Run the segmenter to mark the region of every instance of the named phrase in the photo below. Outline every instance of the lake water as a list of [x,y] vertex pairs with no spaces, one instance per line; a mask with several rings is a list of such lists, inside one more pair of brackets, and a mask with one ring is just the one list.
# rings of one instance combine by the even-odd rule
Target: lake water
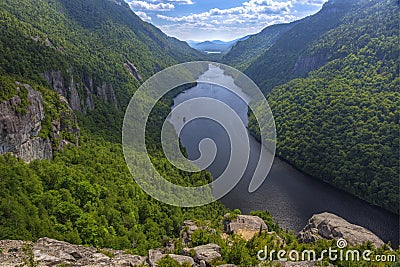
[[[261,146],[253,137],[249,136],[251,150],[249,164],[240,182],[233,190],[220,200],[223,204],[232,209],[238,208],[244,213],[248,213],[252,210],[269,210],[275,220],[283,228],[293,230],[297,232],[305,226],[309,218],[314,214],[325,212],[333,213],[352,223],[363,226],[376,234],[386,242],[390,241],[393,245],[399,243],[399,216],[383,209],[372,205],[317,179],[304,174],[278,158],[275,158],[272,168],[266,180],[258,190],[252,193],[248,193],[248,187],[259,158]],[[227,166],[230,156],[230,144],[228,136],[224,129],[217,123],[209,119],[202,118],[188,122],[180,134],[181,143],[185,146],[191,160],[197,159],[200,155],[198,144],[205,138],[210,138],[215,142],[218,152],[214,161],[208,169],[214,177],[218,177]],[[198,85],[178,95],[174,100],[174,106],[193,98],[204,97],[210,97],[221,101],[232,107],[243,121],[247,124],[247,105],[237,95],[222,87],[214,85],[199,83]],[[183,113],[177,116],[185,117]]]

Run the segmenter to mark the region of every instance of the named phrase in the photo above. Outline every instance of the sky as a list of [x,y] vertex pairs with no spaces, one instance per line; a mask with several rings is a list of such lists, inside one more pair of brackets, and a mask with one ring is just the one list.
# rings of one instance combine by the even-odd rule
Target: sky
[[300,19],[318,12],[327,0],[125,0],[134,12],[145,21],[152,23],[168,35],[183,40],[205,41],[206,40],[221,40],[226,41],[236,39],[250,34],[254,34],[259,32],[266,27],[278,23],[285,23]]

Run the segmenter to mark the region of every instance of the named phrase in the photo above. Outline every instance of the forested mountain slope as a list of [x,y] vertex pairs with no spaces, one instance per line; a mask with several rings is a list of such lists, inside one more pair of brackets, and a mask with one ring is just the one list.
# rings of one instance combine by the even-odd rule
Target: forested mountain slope
[[[153,26],[140,20],[123,1],[90,0],[10,1],[0,1],[0,105],[1,109],[0,124],[0,212],[0,239],[13,239],[34,240],[46,236],[81,244],[128,249],[143,254],[150,248],[160,247],[164,239],[178,236],[182,220],[207,218],[213,221],[227,211],[219,202],[196,209],[186,209],[165,205],[153,199],[143,192],[133,179],[125,163],[120,143],[121,125],[125,108],[131,96],[143,80],[160,70],[178,62],[198,59],[201,54],[184,43],[169,37]],[[65,146],[51,154],[35,158],[49,158],[41,161],[28,159],[29,163],[5,153],[13,151],[4,145],[19,127],[26,131],[18,134],[51,141],[55,148],[60,141],[65,141]],[[159,150],[159,146],[149,137],[149,152],[154,163],[161,173],[174,183],[189,186],[207,183],[211,178],[208,173],[187,174],[172,167]],[[169,102],[156,106],[157,120],[148,127],[150,137],[162,127],[160,116],[166,116],[169,111]],[[149,170],[140,167],[142,158],[137,157],[137,165],[142,174]],[[8,111],[20,121],[12,121],[4,111]],[[78,124],[75,117],[69,118],[72,107],[79,119]],[[32,132],[27,123],[31,118],[33,126]],[[76,131],[69,132],[80,127],[80,136],[76,136]],[[29,100],[29,93],[36,97]]]
[[266,28],[259,33],[254,35],[249,36],[246,40],[239,41],[232,47],[228,54],[223,57],[221,61],[228,65],[234,66],[242,71],[246,69],[252,62],[256,61],[258,57],[267,51],[278,39],[281,35],[291,29],[297,22],[293,22],[295,23],[273,25]]
[[[294,78],[303,76],[308,72],[321,66],[327,63],[326,55],[319,55],[313,58],[303,58],[304,51],[324,34],[337,27],[341,24],[341,20],[345,15],[350,15],[354,12],[353,7],[358,5],[361,1],[336,0],[327,2],[317,14],[310,16],[286,26],[291,28],[281,28],[285,26],[273,26],[287,31],[280,34],[276,40],[272,40],[270,47],[258,56],[243,72],[248,75],[258,84],[265,93],[269,92],[274,86],[282,84],[289,81]],[[241,43],[243,54],[251,53],[253,47],[250,39]],[[240,62],[234,65],[240,67]],[[245,58],[245,64],[249,58]],[[227,58],[231,57],[228,52]],[[266,27],[265,31],[270,29]],[[258,35],[262,36],[263,32]]]
[[[276,121],[278,142],[277,147],[278,154],[301,170],[330,183],[374,204],[379,205],[395,212],[399,212],[399,124],[400,91],[399,66],[399,6],[397,1],[391,0],[356,0],[352,11],[342,18],[339,25],[322,35],[306,47],[298,61],[315,58],[323,58],[326,64],[320,68],[309,73],[306,78],[295,79],[283,85],[274,88],[268,97]],[[266,73],[274,67],[273,64],[265,70],[264,82],[259,83],[266,92],[277,81],[269,82],[270,73]],[[257,128],[253,117],[250,123],[251,130],[257,133]],[[258,64],[271,64],[264,56]],[[343,1],[337,0],[327,4],[331,6]],[[292,43],[297,43],[294,38]]]
[[[167,36],[150,24],[144,22],[135,15],[124,1],[96,0],[81,1],[77,0],[68,0],[34,1],[30,0],[14,1],[6,1],[0,2],[0,23],[2,30],[0,56],[0,72],[9,75],[30,79],[40,84],[49,84],[54,90],[67,98],[72,108],[80,113],[88,114],[79,117],[85,121],[86,126],[95,131],[101,130],[108,139],[119,139],[123,111],[135,89],[139,86],[141,82],[163,68],[181,62],[200,58],[200,52],[190,48],[186,43]],[[99,123],[105,126],[101,129],[95,129]]]

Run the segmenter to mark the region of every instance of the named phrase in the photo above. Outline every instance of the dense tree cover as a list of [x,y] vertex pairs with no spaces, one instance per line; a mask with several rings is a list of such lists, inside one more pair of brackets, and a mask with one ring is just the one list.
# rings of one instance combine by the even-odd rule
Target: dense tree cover
[[[10,77],[7,75],[4,75],[0,76],[0,102],[2,102],[8,100],[19,93],[17,90],[17,85],[15,84],[15,80]],[[19,96],[23,99],[24,97]]]
[[[71,0],[9,1],[0,2],[0,27],[4,30],[0,36],[0,101],[7,100],[16,93],[15,81],[27,82],[43,94],[46,113],[42,137],[48,136],[51,129],[51,120],[63,110],[59,97],[49,89],[42,76],[45,71],[60,70],[63,74],[65,84],[69,82],[69,75],[73,74],[76,82],[84,84],[90,76],[95,86],[101,86],[105,82],[113,84],[120,107],[105,104],[95,97],[96,109],[85,114],[78,114],[82,135],[79,147],[67,147],[55,154],[54,160],[34,161],[28,164],[9,155],[0,156],[0,239],[18,239],[33,240],[45,236],[74,243],[128,250],[133,253],[146,254],[148,249],[160,247],[165,240],[173,239],[178,240],[180,226],[184,219],[193,219],[218,229],[217,233],[200,230],[194,234],[193,244],[216,243],[221,246],[223,258],[220,263],[227,262],[243,266],[257,264],[256,252],[267,244],[270,248],[314,248],[318,251],[331,245],[333,241],[322,241],[308,245],[298,244],[295,236],[280,229],[268,213],[256,212],[276,234],[261,233],[247,242],[236,236],[222,238],[220,222],[227,209],[217,202],[199,208],[183,208],[173,207],[156,201],[142,191],[132,178],[125,164],[121,146],[108,140],[119,141],[123,110],[139,83],[122,65],[128,60],[135,63],[144,79],[173,63],[196,58],[198,54],[178,41],[167,37],[150,25],[141,21],[131,12],[126,4],[120,1],[94,0],[85,1]],[[147,141],[152,161],[160,173],[176,184],[191,186],[208,182],[211,178],[207,172],[188,174],[173,168],[160,151],[159,136],[161,118],[165,118],[171,103],[171,93],[154,108],[147,130]],[[377,75],[387,78],[383,69],[378,67],[371,83],[371,87],[380,81],[384,89],[373,92],[382,96],[376,98],[376,107],[382,100],[385,108],[376,113],[376,119],[370,121],[364,117],[355,117],[364,123],[359,126],[367,135],[359,137],[366,141],[372,136],[369,132],[379,123],[385,124],[387,119],[397,112],[392,106],[398,97]],[[280,129],[297,130],[291,125],[298,125],[289,120],[287,127],[278,129],[281,136],[288,136],[288,141],[277,147],[282,154],[293,155],[283,149],[299,149],[291,145],[298,139]],[[364,101],[373,94],[363,94],[353,82],[341,81],[351,93],[357,95]],[[365,58],[358,54],[353,54],[357,59],[353,65],[346,64],[340,71],[347,71],[346,66],[359,67],[364,71]],[[142,165],[143,157],[137,154],[138,173],[144,173],[149,170]],[[386,155],[390,140],[377,135]],[[382,128],[390,135],[395,133],[396,126],[390,125]],[[287,119],[282,111],[276,120],[283,126]],[[393,162],[388,160],[384,175],[390,175]],[[167,258],[161,264],[165,266],[177,266],[173,260]],[[317,83],[323,83],[316,71],[314,79]],[[334,75],[334,71],[327,67],[325,75]],[[375,250],[381,253],[388,253],[388,247]],[[298,93],[288,100],[302,99]],[[371,148],[367,142],[364,147],[373,155]],[[352,266],[348,263],[333,262],[341,266]],[[357,70],[350,74],[356,76],[364,73]],[[364,108],[372,108],[370,102],[365,102]],[[339,60],[333,70],[338,70],[341,64]],[[272,108],[278,107],[281,101],[276,101]],[[308,80],[299,80],[292,83],[303,81],[305,87]],[[85,95],[81,86],[78,93]],[[177,241],[176,252],[181,252]],[[292,93],[291,85],[286,94]],[[382,182],[382,175],[376,183]],[[379,66],[389,66],[382,62]],[[355,155],[365,150],[357,150]],[[392,88],[399,85],[393,82]],[[277,88],[276,99],[280,94]],[[377,193],[383,195],[386,191]]]
[[[345,18],[342,25],[324,35],[308,49],[307,55],[330,54],[331,61],[319,70],[312,72],[304,79],[297,79],[274,89],[268,97],[270,106],[273,111],[277,127],[277,151],[279,155],[303,171],[328,182],[374,204],[384,207],[394,212],[399,212],[399,133],[400,81],[398,76],[399,56],[399,30],[398,7],[395,1],[370,1],[361,9]],[[257,134],[254,116],[250,121],[250,129]]]
[[[335,247],[335,241],[322,240],[311,244],[299,244],[293,233],[282,230],[273,221],[269,213],[260,211],[252,213],[264,219],[272,233],[261,232],[247,242],[238,236],[229,236],[223,235],[222,215],[228,210],[217,202],[206,206],[195,208],[181,208],[168,206],[152,199],[142,191],[132,179],[125,165],[120,146],[99,139],[86,136],[84,141],[85,145],[79,148],[69,147],[62,153],[57,154],[54,160],[37,161],[27,164],[9,155],[0,156],[0,185],[2,189],[0,193],[0,239],[10,238],[17,239],[35,239],[46,236],[79,244],[87,244],[99,247],[109,247],[126,250],[132,253],[147,254],[147,249],[159,247],[167,241],[175,241],[175,253],[182,254],[182,240],[179,236],[180,226],[184,219],[193,219],[198,224],[214,228],[218,231],[196,230],[192,237],[192,246],[205,244],[212,242],[221,246],[222,259],[217,261],[215,265],[228,262],[243,266],[258,264],[257,252],[266,246],[270,249],[300,250],[313,248],[318,253],[330,246]],[[372,248],[369,243],[356,248],[361,249],[372,249],[375,254],[394,254],[387,246],[377,249]],[[336,266],[383,266],[356,262],[354,263],[335,261]],[[160,261],[160,266],[181,266],[169,258]],[[175,172],[175,179],[181,179]]]
[[[83,145],[79,147],[70,147],[55,156],[54,160],[37,161],[27,164],[9,155],[1,156],[0,161],[0,181],[2,189],[0,195],[0,239],[17,239],[32,240],[45,236],[80,244],[88,244],[101,247],[110,247],[122,249],[130,249],[136,253],[145,254],[147,249],[161,246],[164,237],[178,237],[181,222],[185,219],[202,219],[219,220],[227,209],[217,202],[200,208],[181,208],[169,206],[154,200],[140,189],[131,176],[126,166],[120,146],[97,138],[86,136],[83,140]],[[173,182],[181,181],[181,174],[168,167],[163,159],[158,159],[160,173],[168,175]],[[195,175],[188,177],[190,184],[205,178],[202,175]],[[136,164],[140,164],[139,158]]]
[[224,63],[228,65],[234,66],[240,70],[245,70],[252,62],[257,61],[257,58],[266,52],[278,39],[281,35],[291,29],[297,22],[285,24],[278,24],[270,26],[266,28],[259,33],[251,36],[247,39],[243,41],[240,41],[232,47],[228,54],[224,56],[221,60]]
[[[113,1],[22,1],[3,1],[0,5],[0,25],[3,30],[0,36],[0,70],[1,102],[19,93],[23,103],[27,104],[25,90],[16,91],[16,81],[27,83],[42,94],[46,116],[42,124],[41,138],[51,136],[52,122],[66,107],[57,94],[49,89],[42,74],[53,70],[62,72],[65,84],[69,84],[69,75],[73,75],[76,83],[86,84],[92,78],[94,88],[106,82],[112,85],[116,93],[119,106],[107,105],[94,96],[96,109],[84,114],[77,113],[83,133],[79,147],[71,147],[56,153],[54,160],[37,161],[27,164],[8,155],[1,156],[0,171],[2,187],[1,206],[0,239],[35,239],[45,236],[77,243],[125,249],[131,249],[136,253],[146,254],[147,249],[159,247],[164,236],[176,237],[181,223],[186,218],[217,218],[227,211],[219,202],[199,209],[182,209],[168,206],[153,200],[137,186],[126,166],[120,145],[102,140],[120,140],[120,128],[123,116],[123,110],[139,83],[123,65],[129,60],[134,63],[144,79],[156,72],[174,63],[196,58],[199,53],[175,39],[165,36],[161,31],[139,19],[123,1],[120,6]],[[172,95],[186,87],[176,89],[157,105],[150,118],[147,141],[151,159],[161,174],[174,183],[188,186],[208,183],[212,177],[206,172],[188,174],[173,168],[160,151],[160,145],[156,143],[161,121],[169,113]],[[150,170],[141,165],[143,155],[137,155],[138,176]],[[82,87],[77,86],[81,97],[86,97]],[[59,136],[68,140],[68,136]]]
[[[124,109],[134,91],[139,87],[140,83],[127,69],[124,65],[128,61],[133,63],[136,67],[143,80],[149,77],[158,71],[176,63],[198,59],[205,56],[191,48],[185,43],[167,36],[150,24],[144,22],[135,15],[124,1],[93,0],[89,1],[71,0],[66,1],[62,0],[40,1],[25,0],[21,1],[1,1],[0,6],[0,26],[2,30],[0,37],[0,71],[9,74],[33,80],[39,84],[47,84],[42,74],[52,71],[61,71],[65,85],[70,84],[72,75],[82,101],[86,99],[87,93],[85,86],[95,88],[100,87],[105,83],[111,85],[116,94],[118,106],[107,105],[94,94],[94,99],[97,110],[90,110],[82,120],[90,127],[102,122],[105,126],[102,131],[109,140],[119,140]],[[96,131],[97,127],[92,127],[92,132]]]
[[321,66],[326,63],[325,54],[315,58],[303,57],[303,53],[324,34],[340,25],[344,16],[351,15],[368,0],[353,1],[343,0],[328,1],[321,10],[321,11],[314,15],[295,22],[292,28],[280,35],[270,48],[261,55],[243,71],[258,84],[263,92],[267,93],[275,86],[288,82],[294,78],[301,77],[309,71]]
[[[87,115],[77,113],[83,133],[79,147],[71,147],[59,152],[52,161],[37,161],[27,164],[8,155],[1,157],[0,172],[2,186],[1,199],[0,239],[35,239],[45,236],[77,243],[125,249],[131,249],[136,253],[146,254],[147,249],[159,247],[164,236],[177,236],[181,222],[186,218],[216,218],[227,211],[219,202],[197,209],[182,209],[168,206],[153,200],[139,188],[126,167],[120,145],[102,140],[120,140],[120,129],[123,117],[123,110],[139,83],[123,65],[128,60],[134,63],[144,79],[171,64],[195,58],[199,53],[175,39],[165,36],[161,31],[139,19],[123,1],[120,6],[113,1],[25,1],[21,2],[5,1],[0,2],[0,26],[4,30],[0,36],[0,72],[1,100],[7,100],[17,93],[15,81],[28,83],[42,93],[46,116],[42,124],[41,138],[49,136],[52,129],[51,123],[65,107],[57,94],[48,89],[48,83],[42,78],[45,71],[62,71],[65,85],[69,83],[69,75],[73,75],[76,83],[87,83],[89,78],[93,80],[93,87],[100,86],[105,82],[111,84],[116,92],[119,108],[107,105],[95,97],[96,109],[89,111]],[[157,123],[149,124],[149,148],[152,160],[161,173],[174,183],[188,185],[207,183],[211,178],[208,173],[187,174],[174,169],[159,151],[159,147],[152,138],[159,127],[159,121],[152,119]],[[166,116],[169,112],[170,96],[164,102],[160,102],[153,116]],[[83,87],[78,87],[79,94],[84,97]],[[85,129],[90,129],[92,133],[87,133]],[[138,157],[137,164],[143,161]],[[149,171],[142,168],[142,173]]]

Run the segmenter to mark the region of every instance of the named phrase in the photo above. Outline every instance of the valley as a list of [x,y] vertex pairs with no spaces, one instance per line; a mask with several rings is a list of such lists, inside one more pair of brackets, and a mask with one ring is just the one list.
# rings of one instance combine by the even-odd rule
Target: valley
[[[110,264],[126,260],[123,264],[161,266],[186,266],[183,257],[195,266],[205,266],[196,254],[200,246],[212,245],[211,254],[219,255],[206,266],[230,264],[237,266],[252,266],[260,263],[256,253],[267,245],[271,249],[326,249],[337,246],[335,233],[304,229],[303,236],[297,234],[316,213],[331,219],[325,212],[333,213],[356,225],[346,232],[347,223],[335,218],[329,227],[340,227],[351,242],[348,248],[372,251],[373,255],[399,255],[399,133],[400,81],[398,73],[399,59],[399,3],[394,0],[328,0],[317,13],[289,23],[279,23],[265,28],[260,32],[230,42],[188,43],[167,35],[152,24],[143,21],[132,10],[130,4],[122,0],[4,0],[0,4],[0,191],[0,258],[11,265],[36,266],[47,255],[67,255],[61,263],[72,265],[104,259]],[[155,105],[146,126],[146,146],[148,155],[135,155],[136,176],[152,174],[144,162],[148,157],[161,175],[174,184],[190,187],[208,184],[224,169],[229,152],[226,137],[217,125],[200,120],[189,124],[180,135],[182,150],[190,159],[198,156],[198,145],[205,132],[215,140],[221,152],[208,170],[191,173],[176,168],[164,155],[159,133],[173,106],[194,96],[220,97],[234,108],[247,126],[251,148],[250,165],[238,186],[222,199],[204,206],[191,208],[171,206],[150,198],[133,179],[127,167],[121,145],[122,127],[125,111],[136,90],[151,76],[173,65],[191,61],[214,61],[233,66],[248,75],[263,92],[272,110],[276,126],[276,158],[268,178],[257,192],[251,193],[247,190],[254,162],[258,160],[261,140],[260,131],[268,127],[268,120],[258,121],[248,107],[217,86],[211,91],[201,84],[186,84],[171,91]],[[247,213],[256,216],[268,229],[253,230],[252,238],[246,238],[225,228],[228,221],[245,218]],[[339,266],[388,266],[380,262],[332,260],[326,259],[320,262],[303,262],[304,266],[320,264]],[[281,265],[275,257],[272,262],[263,262],[264,266]],[[82,254],[80,259],[70,257],[71,249]],[[187,232],[194,224],[190,242],[186,242]],[[353,231],[366,239],[352,240]],[[58,261],[48,256],[47,267]],[[196,69],[196,75],[201,76],[207,69]],[[61,251],[47,250],[55,243]],[[366,240],[374,234],[374,240],[384,240],[372,243]],[[33,247],[38,247],[43,251],[35,256]]]

